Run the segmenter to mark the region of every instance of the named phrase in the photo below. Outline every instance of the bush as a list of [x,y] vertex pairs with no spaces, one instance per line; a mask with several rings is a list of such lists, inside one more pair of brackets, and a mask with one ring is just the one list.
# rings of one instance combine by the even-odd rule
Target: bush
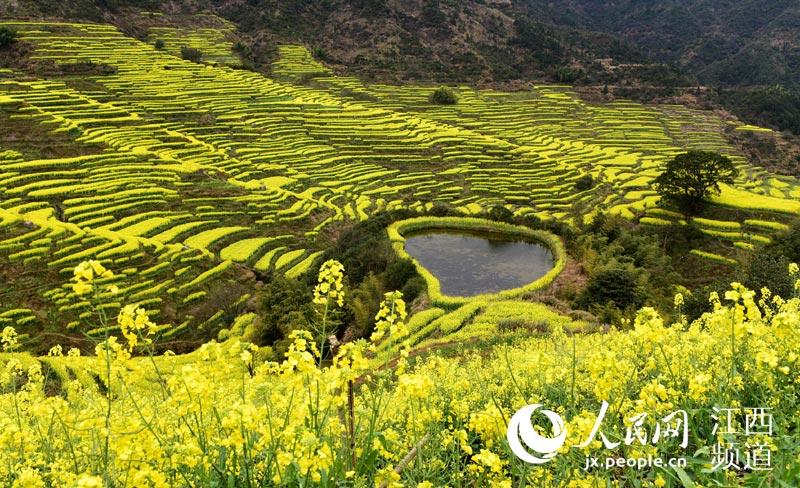
[[419,276],[417,272],[417,269],[413,262],[407,259],[399,259],[387,267],[386,274],[386,286],[388,290],[401,290],[406,283],[411,279]]
[[420,276],[416,276],[408,281],[403,287],[401,291],[405,300],[410,303],[424,292],[426,291],[427,285],[424,279]]
[[[262,329],[256,332],[255,342],[262,345],[273,345],[285,340],[293,330],[306,328],[313,316],[313,305],[309,303],[309,297],[313,296],[312,287],[298,280],[290,279],[280,276],[276,276],[260,289],[257,296]],[[282,344],[278,348],[280,352],[284,352],[286,344]]]
[[500,205],[498,205],[491,208],[488,213],[488,218],[492,220],[497,221],[508,223],[513,223],[514,215],[512,211]]
[[638,291],[637,280],[633,273],[624,269],[615,268],[599,272],[590,278],[580,298],[581,304],[588,309],[593,305],[606,306],[611,302],[616,308],[623,309],[630,307],[640,307],[643,301]]
[[785,255],[774,255],[764,252],[757,252],[751,260],[746,278],[743,280],[743,284],[751,289],[756,290],[760,287],[767,287],[772,293],[788,299],[792,297],[794,292],[794,278],[788,274],[790,260]]
[[445,86],[441,86],[433,91],[429,97],[429,102],[439,105],[454,105],[458,102],[458,98],[454,91],[449,87]]
[[794,222],[789,230],[776,235],[772,242],[766,246],[764,250],[766,254],[777,256],[785,256],[789,261],[793,262],[800,263],[800,222]]
[[314,45],[312,49],[312,56],[316,59],[322,61],[327,61],[329,58],[329,54],[326,49],[318,45]]
[[16,39],[16,32],[13,30],[6,27],[0,27],[0,48],[6,47],[13,43]]
[[203,54],[201,50],[194,48],[186,46],[181,46],[181,55],[182,59],[197,63],[201,61]]
[[164,49],[165,45],[165,42],[161,39],[159,39],[155,41],[154,45],[155,49],[160,50]]
[[574,187],[576,191],[580,192],[588,190],[592,188],[595,184],[594,180],[592,176],[587,174],[580,177],[575,183]]

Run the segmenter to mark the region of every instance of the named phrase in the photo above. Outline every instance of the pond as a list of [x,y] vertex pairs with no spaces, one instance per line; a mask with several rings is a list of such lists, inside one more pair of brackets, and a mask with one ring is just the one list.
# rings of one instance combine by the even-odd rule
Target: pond
[[405,250],[433,275],[439,280],[442,294],[450,296],[472,296],[495,293],[505,290],[524,286],[542,277],[554,267],[553,257],[549,249],[541,245],[529,242],[505,240],[501,234],[485,235],[456,232],[445,232],[439,230],[435,232],[406,235]]

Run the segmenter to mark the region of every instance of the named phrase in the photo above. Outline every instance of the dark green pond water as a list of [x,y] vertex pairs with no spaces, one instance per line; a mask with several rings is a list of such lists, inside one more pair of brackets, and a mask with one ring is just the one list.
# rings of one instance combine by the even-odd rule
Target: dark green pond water
[[442,294],[452,296],[472,296],[492,293],[524,286],[540,278],[553,268],[553,260],[551,252],[543,246],[529,242],[502,240],[501,235],[484,236],[436,231],[436,232],[406,236],[405,250],[440,281]]

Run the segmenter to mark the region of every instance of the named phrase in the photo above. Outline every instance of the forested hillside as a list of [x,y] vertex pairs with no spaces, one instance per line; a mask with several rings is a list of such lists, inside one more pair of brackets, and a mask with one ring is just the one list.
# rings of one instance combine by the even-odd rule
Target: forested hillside
[[[683,94],[700,85],[725,87],[725,91],[690,91],[702,94],[702,103],[719,104],[751,122],[800,133],[800,99],[797,82],[800,78],[800,6],[792,0],[763,2],[752,0],[702,0],[653,2],[634,0],[599,2],[584,0],[558,0],[547,2],[528,0],[421,0],[402,2],[383,0],[289,0],[216,1],[118,0],[70,0],[64,1],[0,0],[0,11],[9,16],[40,16],[114,23],[128,35],[143,37],[150,25],[174,26],[186,21],[186,14],[211,13],[232,21],[243,35],[236,46],[249,68],[266,70],[277,55],[276,44],[283,42],[301,42],[313,48],[315,56],[335,68],[367,79],[460,81],[489,83],[528,80],[569,83],[597,87],[623,97],[650,100]],[[141,13],[153,11],[169,15],[159,19]]]

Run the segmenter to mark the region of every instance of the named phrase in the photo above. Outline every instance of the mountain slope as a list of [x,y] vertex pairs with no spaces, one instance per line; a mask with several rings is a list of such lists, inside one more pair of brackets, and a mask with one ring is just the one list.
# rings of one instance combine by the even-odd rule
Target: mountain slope
[[351,0],[184,0],[0,0],[0,12],[12,17],[54,17],[112,23],[129,36],[145,40],[154,26],[196,28],[198,19],[206,19],[204,27],[220,28],[213,20],[220,16],[234,23],[238,35],[231,39],[245,67],[267,71],[277,56],[278,43],[301,43],[312,48],[315,57],[335,70],[370,80],[395,81],[421,80],[445,82],[488,83],[526,81],[564,83],[588,86],[616,97],[664,101],[700,85],[726,88],[725,93],[692,89],[691,98],[699,95],[703,106],[720,105],[751,123],[800,134],[800,4],[793,0],[669,0],[657,3],[639,0],[600,2],[585,0],[463,0]]
[[[767,2],[747,0],[704,0],[649,2],[630,0],[615,2],[596,2],[569,0],[557,0],[549,3],[545,15],[557,24],[571,24],[586,29],[613,33],[660,61],[673,63],[695,73],[703,83],[751,84],[797,83],[800,71],[800,4],[792,0],[778,0]],[[529,2],[534,6],[540,2]]]
[[371,75],[465,81],[534,78],[567,81],[578,81],[581,69],[587,82],[609,82],[597,74],[608,70],[594,60],[611,58],[614,64],[650,62],[673,64],[706,84],[749,85],[795,84],[800,77],[800,4],[793,0],[670,0],[657,3],[639,0],[600,2],[585,0],[468,0],[461,2],[446,0],[358,0],[288,1],[266,0],[194,0],[178,2],[167,0],[70,0],[64,1],[0,0],[0,10],[11,16],[41,16],[98,21],[111,21],[130,34],[141,21],[135,14],[147,9],[170,14],[214,13],[233,21],[252,40],[250,55],[258,61],[266,60],[276,41],[298,41],[318,47],[317,54],[328,62]]

